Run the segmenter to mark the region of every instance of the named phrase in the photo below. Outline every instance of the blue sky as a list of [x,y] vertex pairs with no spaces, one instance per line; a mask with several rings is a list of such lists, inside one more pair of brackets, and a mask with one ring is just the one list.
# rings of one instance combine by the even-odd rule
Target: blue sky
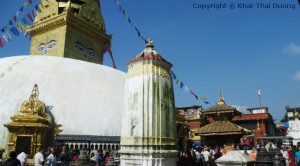
[[[259,106],[257,91],[260,87],[262,94],[262,105],[269,107],[269,111],[276,120],[280,120],[285,112],[285,106],[300,107],[300,7],[297,0],[263,0],[264,4],[270,3],[271,8],[239,8],[240,3],[254,4],[262,2],[258,0],[175,0],[171,1],[153,0],[149,1],[143,0],[118,0],[132,21],[138,28],[145,38],[152,37],[156,50],[166,59],[172,63],[174,73],[191,89],[199,96],[206,97],[211,104],[207,105],[180,89],[178,85],[174,84],[176,106],[200,105],[206,108],[218,102],[219,91],[222,90],[227,104],[235,106],[244,113],[246,108]],[[145,48],[144,44],[119,10],[114,0],[101,0],[102,13],[105,20],[107,32],[113,35],[112,50],[118,69],[127,72],[126,62],[132,59]],[[29,54],[30,41],[21,37],[16,37],[11,34],[12,39],[4,48],[0,48],[0,58],[12,56]],[[13,1],[9,0],[0,0],[3,7],[0,11],[0,28],[4,26],[19,9],[26,0]],[[215,4],[227,4],[227,9],[205,9],[193,8],[193,4]],[[295,9],[291,8],[273,8],[278,4],[284,4],[295,5]],[[113,66],[108,54],[105,54],[104,65]],[[24,17],[32,6],[20,14],[20,18]],[[228,9],[231,3],[235,4],[235,9]],[[33,0],[35,5],[39,0]]]

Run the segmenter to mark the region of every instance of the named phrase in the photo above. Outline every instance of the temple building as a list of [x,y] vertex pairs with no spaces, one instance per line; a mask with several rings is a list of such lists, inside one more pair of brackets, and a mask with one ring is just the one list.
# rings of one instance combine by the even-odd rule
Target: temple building
[[253,135],[253,140],[256,141],[261,137],[268,136],[275,136],[276,134],[276,126],[274,123],[273,117],[272,116],[268,111],[268,107],[259,107],[255,108],[250,108],[246,109],[251,113],[247,114],[237,115],[233,117],[232,118],[232,122],[247,129],[252,131]]
[[299,117],[300,109],[299,107],[291,108],[287,106],[286,109],[287,117],[288,117],[287,136],[292,137],[293,139],[293,145],[299,146],[300,144],[300,122]]
[[252,133],[249,130],[235,124],[231,121],[232,117],[242,115],[242,113],[237,110],[236,109],[236,108],[226,104],[224,99],[223,96],[222,92],[220,92],[219,102],[211,107],[208,108],[203,110],[202,113],[206,118],[209,123],[208,124],[204,126],[194,130],[195,131],[195,135],[200,136],[201,136],[201,142],[202,142],[208,145],[216,145],[221,146],[226,145],[227,149],[230,150],[232,149],[232,145],[236,145],[240,143],[240,138],[244,135]]
[[235,108],[225,103],[225,101],[222,92],[220,92],[219,102],[211,107],[201,110],[201,116],[197,120],[196,126],[189,125],[188,131],[192,131],[192,137],[190,134],[188,139],[193,140],[194,136],[199,136],[201,142],[210,145],[216,145],[221,146],[225,144],[228,150],[231,150],[232,145],[241,145],[241,138],[247,138],[250,145],[254,145],[258,138],[259,139],[263,137],[276,135],[276,126],[273,119],[271,114],[268,111],[268,107],[248,108],[249,114],[243,114]]
[[176,107],[178,119],[181,118],[181,121],[177,121],[177,127],[179,143],[179,147],[183,147],[182,146],[187,144],[188,143],[190,144],[195,143],[199,143],[202,141],[201,140],[200,136],[196,136],[194,130],[201,127],[205,124],[206,120],[203,117],[201,112],[203,107],[194,105],[193,106],[185,107]]

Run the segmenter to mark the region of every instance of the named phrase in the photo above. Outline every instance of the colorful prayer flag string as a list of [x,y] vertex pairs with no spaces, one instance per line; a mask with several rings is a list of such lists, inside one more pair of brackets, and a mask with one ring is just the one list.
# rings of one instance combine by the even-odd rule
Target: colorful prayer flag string
[[198,97],[198,95],[184,84],[179,78],[180,77],[176,76],[172,70],[170,70],[171,74],[172,77],[175,82],[176,80],[176,84],[180,86],[180,89],[183,89],[184,86],[184,91],[187,93],[189,93],[195,97],[196,99],[201,101],[205,103],[206,104],[210,104],[209,100],[208,102],[207,99],[204,97]]
[[120,12],[124,15],[124,17],[128,22],[135,30],[137,33],[139,38],[142,39],[146,44],[147,42],[147,41],[143,36],[138,28],[133,24],[131,19],[130,19],[128,15],[125,11],[124,9],[119,2],[119,0],[114,0],[118,7]]
[[[188,92],[196,98],[196,99],[201,101],[205,103],[206,104],[210,104],[210,102],[204,97],[198,97],[198,95],[197,95],[181,81],[180,81],[179,77],[176,76],[173,72],[174,71],[170,71],[172,76],[172,77],[176,83],[177,84],[180,86],[180,89],[184,89],[185,92]],[[147,41],[143,36],[140,31],[135,25],[129,17],[125,10],[124,9],[119,2],[119,0],[114,0],[116,4],[117,5],[119,10],[124,16],[124,17],[128,22],[131,26],[133,28],[134,28],[137,33],[138,37],[142,39],[146,44],[147,42]]]
[[[16,36],[18,36],[20,32],[22,32],[26,31],[26,28],[23,26],[31,25],[31,22],[33,22],[33,18],[35,17],[35,9],[31,10],[30,12],[26,14],[26,17],[23,17],[19,22],[18,19],[19,17],[22,12],[26,10],[24,9],[27,8],[31,5],[32,5],[32,0],[26,0],[23,4],[19,9],[12,17],[8,22],[8,23],[3,26],[0,30],[3,33],[2,36],[6,42],[9,42],[11,40],[11,36],[9,33],[9,31],[15,35]],[[1,41],[0,42],[0,47],[4,47],[5,45],[5,44],[1,38],[1,35],[0,37]],[[38,11],[40,11],[40,10],[37,4],[35,7]],[[14,21],[17,24],[15,25],[14,26]],[[27,34],[25,35],[24,33],[24,36],[27,36]]]

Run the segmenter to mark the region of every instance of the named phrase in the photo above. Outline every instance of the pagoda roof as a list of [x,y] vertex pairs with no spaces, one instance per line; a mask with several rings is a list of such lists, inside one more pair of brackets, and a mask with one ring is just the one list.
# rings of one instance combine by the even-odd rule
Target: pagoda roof
[[200,128],[194,130],[194,131],[197,135],[204,136],[222,135],[227,135],[240,134],[244,134],[245,132],[243,128],[238,126],[233,123],[232,123],[229,121],[214,121]]
[[231,106],[224,103],[218,103],[214,105],[213,106],[203,110],[202,112],[206,112],[211,111],[209,112],[214,111],[225,111],[236,110],[236,108]]
[[236,109],[236,108],[229,105],[225,103],[224,97],[223,96],[222,91],[220,91],[219,102],[211,107],[207,108],[203,110],[202,109],[202,113],[206,114],[220,112],[235,112],[239,114],[240,114],[242,113],[237,110]]

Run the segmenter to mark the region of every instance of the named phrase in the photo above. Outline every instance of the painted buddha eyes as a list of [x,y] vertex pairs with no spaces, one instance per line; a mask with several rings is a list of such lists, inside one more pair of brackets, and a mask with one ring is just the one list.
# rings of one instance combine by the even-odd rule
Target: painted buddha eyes
[[44,50],[45,48],[46,50],[46,45],[43,43],[39,44],[39,45],[37,49],[38,52],[40,52]]
[[96,52],[91,48],[86,50],[86,54],[88,54],[90,56],[95,56],[96,54]]
[[87,48],[87,49],[82,46],[81,43],[77,42],[75,44],[74,42],[74,47],[75,47],[77,51],[82,53],[84,60],[86,60],[88,56],[89,56],[93,57],[97,55],[96,54],[95,50],[91,48]]
[[50,48],[50,49],[55,47],[56,45],[56,41],[55,40],[51,40],[48,44],[48,48]]
[[80,52],[84,52],[85,49],[84,48],[79,42],[75,43],[74,42],[74,47]]
[[45,56],[46,54],[47,56],[48,50],[49,49],[50,49],[54,48],[57,44],[56,45],[56,40],[50,40],[48,44],[47,41],[45,45],[45,43],[40,43],[37,48],[38,53],[39,52],[43,52]]

